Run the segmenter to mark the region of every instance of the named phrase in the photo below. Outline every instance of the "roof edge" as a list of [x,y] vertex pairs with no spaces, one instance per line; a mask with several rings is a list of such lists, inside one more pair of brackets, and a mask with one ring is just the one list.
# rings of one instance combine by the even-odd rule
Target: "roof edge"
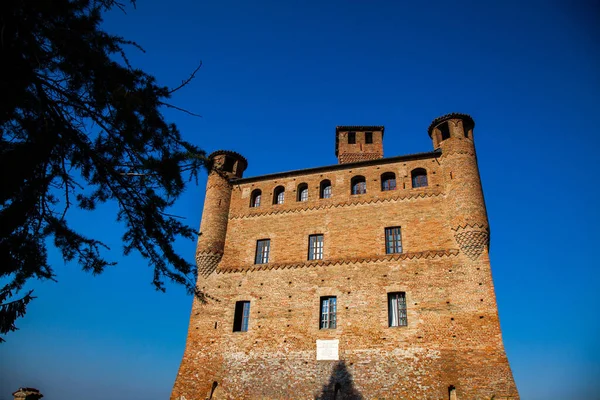
[[429,136],[431,137],[432,131],[435,127],[444,122],[451,119],[460,119],[468,121],[474,127],[475,123],[473,119],[470,115],[462,113],[454,112],[439,117],[434,119],[429,126],[427,131]]
[[234,151],[226,150],[218,150],[211,153],[206,158],[210,160],[214,157],[220,155],[229,155],[237,158],[243,162],[244,166],[243,170],[247,169],[248,163],[248,162],[246,158],[240,154]]
[[418,159],[436,158],[441,156],[442,152],[439,148],[431,152],[416,153],[412,154],[364,161],[344,164],[335,164],[327,166],[288,171],[263,175],[237,179],[231,179],[230,182],[236,184],[241,184],[277,178],[281,177],[301,175],[326,171],[332,171],[374,165],[383,164],[407,160]]

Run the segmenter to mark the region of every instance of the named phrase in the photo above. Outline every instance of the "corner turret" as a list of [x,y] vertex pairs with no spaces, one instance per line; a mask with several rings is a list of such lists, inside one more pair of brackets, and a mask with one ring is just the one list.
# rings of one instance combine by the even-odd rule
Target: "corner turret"
[[451,113],[437,118],[433,120],[428,129],[428,135],[432,138],[434,149],[438,149],[444,141],[451,138],[460,139],[468,139],[473,140],[473,133],[475,122],[470,115],[459,113]]
[[428,128],[429,135],[432,139],[434,148],[443,151],[439,161],[443,170],[446,194],[448,199],[446,211],[450,221],[450,225],[460,249],[469,259],[476,260],[484,252],[489,251],[489,226],[480,178],[473,138],[474,121],[468,114],[452,113],[435,119]]
[[243,173],[247,167],[247,160],[239,154],[231,151],[220,150],[212,153],[208,156],[208,164],[209,172],[199,236],[196,253],[196,261],[198,269],[198,275],[206,278],[215,270],[222,257],[223,253],[228,220],[232,189],[231,181],[243,177]]

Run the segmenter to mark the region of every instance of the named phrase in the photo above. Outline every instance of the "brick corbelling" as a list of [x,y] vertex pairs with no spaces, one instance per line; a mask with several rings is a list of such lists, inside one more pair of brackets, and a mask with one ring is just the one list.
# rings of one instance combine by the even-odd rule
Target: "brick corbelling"
[[223,255],[223,251],[214,251],[212,252],[206,251],[196,253],[196,264],[198,272],[198,277],[206,278],[212,274],[216,269]]
[[451,230],[456,231],[460,230],[461,229],[474,228],[478,228],[482,229],[489,230],[489,228],[487,224],[478,224],[464,223],[466,224],[455,226],[457,227],[452,227]]
[[438,191],[440,192],[426,192],[414,193],[387,198],[374,198],[367,200],[357,200],[333,204],[328,204],[279,210],[275,209],[263,212],[253,212],[251,211],[245,214],[234,214],[230,215],[229,219],[237,219],[258,217],[277,214],[285,214],[306,211],[311,211],[334,208],[381,203],[386,202],[401,201],[415,199],[421,199],[440,196],[444,196],[444,192]]
[[257,264],[235,267],[218,267],[216,271],[219,274],[225,273],[246,272],[286,269],[308,268],[326,266],[384,262],[417,259],[428,259],[444,257],[456,256],[460,253],[459,249],[447,249],[443,250],[430,250],[419,252],[414,252],[372,257],[352,258],[347,258],[330,260],[308,261],[296,263],[281,263]]
[[470,150],[455,150],[457,151],[444,152],[440,157],[441,161],[449,156],[457,154],[464,155],[475,156],[475,155],[474,151]]
[[344,164],[358,162],[363,161],[374,160],[383,158],[382,153],[345,153],[339,155],[339,163]]

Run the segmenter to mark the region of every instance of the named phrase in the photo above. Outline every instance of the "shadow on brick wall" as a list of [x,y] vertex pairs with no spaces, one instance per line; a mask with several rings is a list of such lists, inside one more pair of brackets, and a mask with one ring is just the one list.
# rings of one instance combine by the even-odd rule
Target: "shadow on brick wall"
[[334,368],[327,384],[323,386],[321,393],[314,400],[362,400],[363,396],[357,390],[354,385],[351,373],[348,370],[344,361],[339,361]]

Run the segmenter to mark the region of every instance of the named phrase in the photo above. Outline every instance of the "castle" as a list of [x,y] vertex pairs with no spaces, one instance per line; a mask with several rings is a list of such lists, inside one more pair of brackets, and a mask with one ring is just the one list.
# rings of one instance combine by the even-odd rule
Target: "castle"
[[212,153],[197,250],[198,286],[204,297],[193,301],[186,348],[170,399],[510,399],[519,398],[503,345],[489,259],[489,228],[474,146],[474,121],[469,115],[454,113],[435,119],[428,129],[434,151],[383,158],[384,126],[337,126],[336,131],[336,154],[340,164],[247,178],[242,178],[248,162],[240,154],[226,150]]

